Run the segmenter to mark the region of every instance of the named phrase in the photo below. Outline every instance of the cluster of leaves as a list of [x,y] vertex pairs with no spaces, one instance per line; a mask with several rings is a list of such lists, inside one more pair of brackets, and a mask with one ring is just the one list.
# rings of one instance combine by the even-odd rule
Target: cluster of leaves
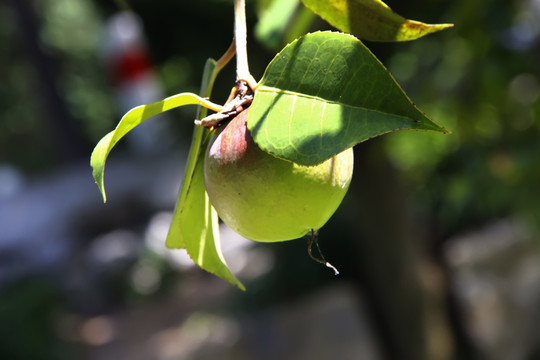
[[[402,41],[413,40],[428,34],[452,26],[447,24],[431,25],[405,19],[395,13],[379,0],[302,0],[307,7],[344,33],[332,32],[316,32],[298,38],[278,53],[268,66],[255,91],[255,96],[248,117],[248,126],[257,144],[265,151],[283,159],[304,165],[315,165],[358,143],[379,135],[403,129],[424,130],[447,133],[447,131],[424,115],[410,100],[386,69],[358,38],[374,41]],[[201,127],[195,127],[185,175],[166,243],[169,248],[185,248],[196,264],[243,289],[243,285],[230,271],[221,253],[218,228],[218,216],[210,202],[204,186],[203,171],[203,158],[211,131]],[[113,147],[126,133],[147,119],[167,110],[184,105],[200,105],[197,118],[206,116],[206,106],[216,111],[220,108],[203,99],[210,96],[215,79],[223,64],[209,59],[205,67],[200,95],[182,93],[155,103],[134,108],[123,117],[115,130],[105,136],[96,146],[91,159],[95,179],[105,199],[103,176],[106,158]]]

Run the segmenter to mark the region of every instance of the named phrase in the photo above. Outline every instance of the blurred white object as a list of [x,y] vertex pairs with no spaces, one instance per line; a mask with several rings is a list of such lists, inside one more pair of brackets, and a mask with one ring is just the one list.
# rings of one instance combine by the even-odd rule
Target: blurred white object
[[[103,49],[103,56],[115,88],[120,117],[133,107],[159,101],[165,97],[160,81],[156,73],[145,41],[142,21],[134,14],[130,12],[119,12],[107,21]],[[143,153],[154,150],[158,150],[164,146],[172,142],[165,119],[153,119],[140,125],[128,135],[127,139],[133,149]]]
[[0,165],[0,200],[4,198],[8,198],[18,193],[24,187],[25,181],[22,174],[15,168],[11,166],[7,165]]
[[534,232],[523,223],[510,219],[504,219],[489,224],[482,228],[447,241],[445,253],[453,274],[453,286],[463,308],[463,316],[469,333],[477,346],[489,360],[514,360],[529,359],[528,354],[533,352],[540,339],[539,333],[540,315],[540,254]]

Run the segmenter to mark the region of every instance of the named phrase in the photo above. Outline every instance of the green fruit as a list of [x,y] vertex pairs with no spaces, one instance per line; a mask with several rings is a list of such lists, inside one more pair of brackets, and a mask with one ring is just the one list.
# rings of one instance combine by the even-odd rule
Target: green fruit
[[247,110],[244,110],[227,124],[220,127],[208,145],[204,163],[204,173],[205,185],[211,202],[224,222],[237,233],[249,239],[265,242],[283,241],[300,238],[312,230],[317,230],[323,226],[337,209],[349,186],[353,169],[353,152],[351,148],[316,166],[303,166],[279,159],[261,150],[254,142],[246,126]]

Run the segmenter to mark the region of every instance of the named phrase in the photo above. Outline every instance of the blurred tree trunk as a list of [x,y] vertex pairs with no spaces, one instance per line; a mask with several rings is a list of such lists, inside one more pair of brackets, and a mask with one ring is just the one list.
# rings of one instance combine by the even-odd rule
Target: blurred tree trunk
[[[463,320],[464,316],[463,305],[455,291],[453,290],[452,285],[454,282],[454,278],[451,267],[448,263],[444,254],[444,246],[447,242],[443,239],[439,237],[439,241],[435,241],[431,254],[433,261],[439,269],[443,278],[444,288],[441,301],[447,317],[448,325],[452,334],[455,347],[455,359],[464,360],[481,360],[485,358],[479,351],[469,333]],[[435,224],[433,228],[438,228]]]
[[87,155],[83,145],[84,143],[83,138],[76,126],[69,112],[66,104],[58,92],[56,81],[57,77],[53,61],[44,52],[39,37],[39,30],[34,11],[27,0],[12,0],[12,5],[15,11],[19,25],[19,29],[28,58],[34,68],[38,87],[40,91],[41,99],[45,106],[47,113],[43,120],[49,120],[49,127],[51,131],[53,145],[56,151],[58,160],[63,161],[71,161]]
[[[442,252],[442,241],[436,242],[437,234],[425,240],[426,233],[433,232],[433,225],[428,218],[425,224],[411,218],[406,189],[397,170],[390,164],[384,152],[382,137],[355,146],[355,168],[351,188],[344,204],[349,212],[349,221],[355,225],[346,249],[338,249],[348,254],[345,273],[351,274],[355,281],[363,291],[384,358],[388,360],[481,359],[465,329],[459,302],[451,286],[452,275]],[[422,271],[431,277],[430,284],[423,284],[420,276]]]
[[355,146],[355,171],[347,205],[354,216],[355,225],[354,240],[351,245],[355,247],[354,252],[358,257],[347,271],[353,275],[363,288],[383,355],[386,359],[405,360],[427,360],[427,349],[425,333],[425,318],[424,314],[425,298],[419,279],[418,264],[421,245],[410,227],[406,197],[397,171],[390,165],[383,152],[381,138],[372,140]]

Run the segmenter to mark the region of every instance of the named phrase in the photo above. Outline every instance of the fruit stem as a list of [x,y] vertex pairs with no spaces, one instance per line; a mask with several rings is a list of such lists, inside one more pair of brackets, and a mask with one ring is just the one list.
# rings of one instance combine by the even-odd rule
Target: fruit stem
[[245,10],[245,0],[235,0],[235,23],[234,36],[236,49],[237,71],[237,81],[244,80],[253,91],[256,87],[257,83],[249,71],[247,52],[247,32]]
[[[313,260],[320,263],[333,270],[334,271],[334,275],[339,275],[339,271],[332,264],[325,260],[323,255],[320,249],[317,238],[317,233],[312,228],[311,233],[311,237],[308,244],[308,254],[312,260]],[[319,258],[315,257],[312,253],[312,246],[314,242],[321,257],[322,258]]]

